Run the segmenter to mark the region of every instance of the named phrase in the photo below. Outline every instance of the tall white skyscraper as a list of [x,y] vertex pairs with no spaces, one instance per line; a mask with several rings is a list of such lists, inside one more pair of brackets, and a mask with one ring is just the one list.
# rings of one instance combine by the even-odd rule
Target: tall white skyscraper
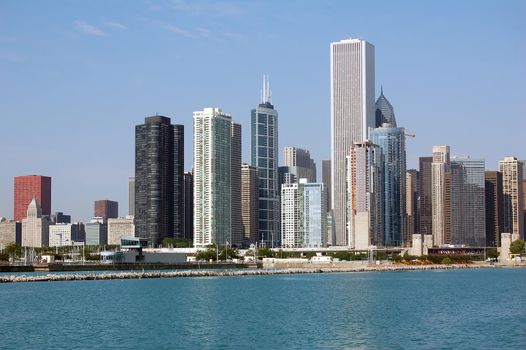
[[447,192],[446,187],[446,177],[450,171],[450,150],[449,146],[433,146],[432,180],[432,228],[434,245],[439,246],[445,243],[448,239],[446,236],[446,196]]
[[375,80],[374,57],[374,46],[366,41],[359,39],[347,39],[330,44],[331,68],[331,162],[332,172],[331,176],[333,220],[335,229],[335,242],[329,242],[334,245],[349,245],[346,232],[346,158],[353,143],[364,141],[368,138],[369,128],[375,127]]
[[223,244],[232,242],[231,211],[231,166],[232,122],[231,116],[225,113],[220,108],[206,108],[202,111],[194,112],[194,229],[194,247],[202,247],[212,244]]
[[522,214],[523,202],[522,183],[523,173],[523,163],[514,157],[505,157],[503,160],[499,161],[499,169],[502,174],[503,192],[504,205],[503,206],[504,228],[503,232],[519,235],[520,239],[524,239],[522,230],[524,217]]

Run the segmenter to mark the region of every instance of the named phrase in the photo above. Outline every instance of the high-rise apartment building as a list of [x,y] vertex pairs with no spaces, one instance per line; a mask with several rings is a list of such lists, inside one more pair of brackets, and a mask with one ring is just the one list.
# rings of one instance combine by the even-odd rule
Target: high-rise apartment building
[[128,201],[129,199],[128,206],[128,215],[133,216],[135,215],[135,177],[129,177],[128,182]]
[[378,146],[368,141],[354,143],[347,158],[347,229],[349,246],[355,249],[362,250],[366,250],[370,245],[384,246],[383,215],[383,197],[384,193],[383,188],[384,184],[383,177],[383,162],[382,149]]
[[271,102],[271,96],[268,79],[264,78],[262,98],[261,102],[256,108],[251,110],[251,165],[258,169],[259,187],[259,231],[258,240],[262,246],[275,247],[279,246],[280,236],[280,228],[279,224],[280,218],[280,190],[278,184],[278,113]]
[[382,208],[383,214],[383,232],[384,244],[387,246],[408,246],[411,242],[408,237],[404,237],[406,230],[406,159],[405,136],[405,128],[393,127],[391,124],[385,123],[382,126],[371,131],[370,136],[372,142],[380,147],[382,151],[383,163],[383,191],[384,191]]
[[326,199],[326,193],[323,183],[310,183],[305,179],[299,179],[299,181],[294,183],[286,183],[282,185],[281,196],[281,238],[282,246],[287,248],[322,247],[327,244],[327,212],[325,207]]
[[491,247],[501,247],[500,243],[501,233],[503,233],[503,203],[502,174],[498,171],[485,171],[485,202],[486,234],[486,246]]
[[231,245],[238,247],[242,247],[243,237],[243,226],[242,219],[241,198],[242,194],[241,189],[241,170],[242,158],[241,125],[237,123],[232,122],[231,127],[231,204],[231,225],[232,227],[231,232],[232,238]]
[[184,163],[184,125],[172,125],[170,118],[162,116],[145,117],[145,123],[136,126],[135,183],[135,214],[136,236],[149,239],[151,244],[156,245],[161,244],[163,239],[167,237],[181,237],[184,229],[183,183]]
[[193,240],[193,227],[194,223],[193,214],[194,203],[193,198],[193,176],[192,172],[185,172],[184,175],[184,234],[183,238]]
[[22,221],[22,246],[27,247],[44,247],[49,245],[49,230],[50,222],[47,216],[43,216],[41,207],[36,198],[34,197],[28,205],[26,216]]
[[194,247],[204,247],[211,244],[232,244],[232,189],[231,185],[232,173],[232,117],[218,108],[206,108],[202,111],[194,112],[194,209]]
[[252,244],[257,242],[259,232],[258,228],[259,200],[258,173],[258,169],[247,164],[242,164],[241,171],[241,204],[242,212],[243,234],[243,241],[245,246]]
[[26,216],[29,204],[34,197],[41,204],[42,215],[49,216],[51,213],[51,177],[36,175],[29,175],[25,176],[16,176],[14,179],[14,221],[22,221]]
[[331,211],[331,160],[323,160],[322,163],[322,181],[324,184],[326,189],[327,195],[327,206],[326,204],[327,211]]
[[424,235],[432,235],[433,231],[432,226],[432,169],[433,157],[419,157],[419,176],[418,185],[419,195],[418,208],[419,212],[418,233]]
[[419,190],[418,192],[419,175],[418,171],[414,169],[410,169],[406,171],[406,214],[407,218],[406,223],[406,229],[404,241],[408,242],[412,240],[412,235],[418,232],[418,228],[419,226],[418,222],[419,218],[418,204]]
[[433,146],[432,179],[432,216],[433,244],[436,246],[440,246],[446,243],[446,212],[448,212],[445,207],[446,203],[445,195],[450,191],[446,191],[446,174],[450,172],[450,151],[449,146]]
[[118,201],[107,200],[96,200],[94,203],[94,213],[93,217],[101,217],[105,224],[109,218],[118,218]]
[[503,160],[499,161],[499,169],[502,174],[503,190],[503,213],[504,223],[503,232],[507,233],[518,234],[521,239],[524,239],[523,234],[524,216],[522,211],[523,205],[522,180],[523,178],[523,164],[514,157],[505,157]]
[[316,183],[316,165],[314,161],[310,156],[310,152],[305,149],[294,147],[285,147],[283,155],[283,162],[285,166],[289,167],[289,172],[294,174],[298,178],[306,178],[309,182]]
[[476,247],[483,247],[486,245],[485,206],[485,183],[484,179],[485,165],[484,159],[478,159],[467,157],[452,157],[450,160],[450,212],[451,223],[449,236],[449,240],[443,243],[459,245],[466,245]]
[[330,47],[331,75],[331,161],[332,170],[331,193],[333,214],[332,218],[335,229],[335,245],[348,245],[346,230],[346,157],[353,143],[364,141],[368,138],[369,128],[375,127],[375,81],[374,58],[374,46],[366,41],[358,39],[347,39],[331,43]]

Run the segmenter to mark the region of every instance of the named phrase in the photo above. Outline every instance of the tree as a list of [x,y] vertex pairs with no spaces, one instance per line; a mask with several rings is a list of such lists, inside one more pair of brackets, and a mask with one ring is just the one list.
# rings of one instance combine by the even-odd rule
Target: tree
[[14,257],[12,258],[17,258],[22,256],[22,247],[19,245],[15,243],[10,243],[6,245],[3,252],[9,256]]
[[491,259],[497,259],[499,255],[497,248],[488,248],[486,251],[486,256]]
[[211,260],[215,261],[216,259],[216,252],[215,247],[211,248],[209,247],[207,250],[203,251],[199,251],[196,255],[196,260],[200,261],[201,260],[209,261]]
[[512,242],[510,246],[510,253],[513,254],[521,254],[525,253],[525,241],[523,240],[517,240],[513,242]]

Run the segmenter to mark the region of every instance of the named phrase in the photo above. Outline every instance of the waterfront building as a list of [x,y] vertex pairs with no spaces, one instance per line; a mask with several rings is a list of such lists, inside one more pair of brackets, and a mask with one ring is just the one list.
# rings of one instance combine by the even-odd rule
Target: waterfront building
[[[522,237],[526,238],[526,180],[525,178],[522,182],[523,203],[523,235]],[[524,174],[523,177],[524,179]]]
[[369,129],[375,127],[375,89],[374,46],[364,40],[351,38],[331,43],[330,48],[331,72],[331,173],[331,194],[334,228],[335,226],[335,245],[348,245],[346,229],[346,157],[353,143],[364,141],[368,138]]
[[281,194],[281,235],[282,247],[287,248],[313,248],[326,246],[327,242],[327,221],[326,200],[326,191],[323,183],[310,183],[305,179],[299,179],[299,182],[283,184]]
[[50,222],[47,216],[42,215],[42,210],[38,201],[34,196],[27,208],[27,212],[26,216],[22,221],[22,237],[21,242],[23,247],[44,247],[49,245],[49,230]]
[[371,131],[370,136],[372,142],[380,147],[382,151],[383,163],[383,170],[382,174],[384,194],[382,198],[383,202],[382,208],[383,214],[383,237],[385,246],[407,246],[411,244],[411,238],[403,236],[406,232],[406,161],[405,132],[404,128],[395,127],[385,122],[382,126]]
[[49,226],[49,247],[54,247],[71,246],[73,243],[73,239],[75,236],[74,230],[78,227],[77,226],[69,223],[57,223]]
[[85,224],[81,222],[76,222],[71,225],[73,226],[72,233],[72,241],[75,242],[85,242],[86,240]]
[[452,157],[450,160],[450,192],[449,197],[451,202],[449,206],[450,228],[449,239],[443,243],[458,245],[465,245],[473,247],[483,247],[486,245],[485,196],[485,183],[484,179],[485,165],[484,159],[478,159],[467,157]]
[[232,117],[218,108],[206,108],[202,111],[194,112],[194,197],[194,247],[205,247],[211,244],[225,244],[232,242],[232,195],[231,191],[232,153]]
[[315,183],[316,181],[316,165],[314,161],[310,156],[310,152],[305,149],[294,147],[285,147],[283,155],[283,162],[285,166],[289,167],[289,172],[294,174],[298,178],[306,178],[308,182]]
[[433,240],[435,246],[440,246],[446,243],[446,212],[448,212],[445,207],[446,203],[445,195],[450,191],[446,191],[446,176],[450,171],[450,150],[449,146],[433,146],[432,179],[432,220]]
[[523,204],[522,182],[523,176],[523,164],[514,157],[505,157],[503,160],[499,161],[499,169],[502,174],[503,190],[503,213],[504,223],[503,232],[506,232],[519,235],[520,239],[524,239],[523,233],[524,215],[522,212]]
[[419,172],[414,169],[410,169],[406,171],[406,217],[407,215],[406,224],[406,229],[404,241],[408,242],[412,240],[413,234],[417,233],[419,225],[418,220],[419,220],[418,201],[419,193],[418,189],[419,177]]
[[145,123],[135,127],[136,146],[135,163],[135,214],[136,236],[149,239],[151,244],[160,245],[165,237],[181,237],[184,229],[183,183],[184,163],[184,125],[172,125],[170,118],[162,116],[145,117]]
[[128,215],[133,216],[135,215],[135,177],[129,177],[128,182]]
[[501,235],[503,232],[503,200],[502,177],[502,173],[498,171],[485,171],[485,202],[486,234],[486,246],[491,247],[499,247]]
[[56,212],[50,216],[50,221],[51,219],[52,224],[63,223],[71,223],[71,216],[69,215],[67,215],[62,212]]
[[389,101],[385,97],[383,93],[383,88],[382,86],[380,95],[377,100],[375,104],[376,111],[375,112],[375,128],[381,127],[385,123],[391,124],[395,129],[397,126],[393,107]]
[[34,197],[41,205],[41,214],[49,216],[51,213],[51,177],[36,175],[29,175],[25,176],[16,176],[14,179],[14,221],[22,221],[26,216],[28,206]]
[[241,247],[243,240],[243,228],[241,202],[242,201],[241,180],[242,149],[241,134],[241,125],[232,121],[231,128],[231,194],[231,237],[232,239],[230,243],[232,246]]
[[322,181],[325,185],[326,190],[327,194],[327,206],[326,204],[327,211],[331,211],[331,160],[322,160]]
[[423,235],[433,235],[432,221],[432,170],[433,157],[419,157],[419,169],[418,192],[419,192],[418,209],[419,213],[418,217],[418,228],[417,232]]
[[242,212],[243,234],[243,241],[245,246],[255,243],[257,241],[259,232],[258,227],[259,199],[258,194],[259,194],[258,179],[258,169],[247,164],[242,164],[241,171],[241,204]]
[[21,244],[21,236],[22,224],[13,220],[9,220],[3,217],[0,220],[0,250],[7,245],[12,243]]
[[108,236],[107,225],[101,217],[95,217],[90,220],[90,222],[85,224],[85,245],[101,245],[108,244]]
[[94,213],[93,217],[101,217],[105,223],[106,223],[109,218],[118,218],[118,202],[105,199],[107,200],[96,200],[94,203]]
[[192,172],[185,172],[184,175],[184,234],[183,238],[193,240],[193,208],[194,204],[193,199],[193,176]]
[[256,108],[251,110],[251,165],[258,169],[259,189],[259,211],[258,218],[259,222],[258,226],[259,230],[258,240],[262,246],[273,247],[278,247],[280,244],[280,228],[279,224],[280,218],[280,190],[278,184],[278,112],[271,103],[271,96],[268,79],[264,77],[261,103]]
[[383,198],[384,194],[383,188],[384,184],[383,177],[383,162],[382,149],[378,146],[368,141],[362,142],[355,142],[351,148],[347,160],[347,222],[348,241],[351,248],[362,250],[367,249],[370,245],[384,246],[384,237],[383,222],[384,218],[382,209],[384,204]]
[[134,220],[133,216],[125,216],[127,217],[112,218],[108,219],[107,224],[107,235],[108,239],[107,244],[112,245],[120,245],[122,237],[135,237],[135,229]]

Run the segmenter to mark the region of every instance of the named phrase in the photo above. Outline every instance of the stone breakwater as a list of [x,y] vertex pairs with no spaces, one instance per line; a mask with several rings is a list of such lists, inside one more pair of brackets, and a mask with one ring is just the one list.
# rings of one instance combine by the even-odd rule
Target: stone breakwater
[[318,268],[314,267],[310,268],[265,269],[241,270],[225,270],[221,271],[205,270],[173,271],[164,272],[160,271],[136,272],[114,272],[94,274],[95,273],[75,274],[58,274],[36,275],[18,275],[0,276],[0,283],[34,282],[75,281],[106,280],[119,279],[139,279],[162,278],[199,277],[218,277],[241,276],[280,275],[299,274],[322,273],[364,272],[404,271],[427,270],[444,270],[474,268],[479,268],[482,266],[459,264],[452,265],[424,265],[420,266],[404,265],[365,266],[350,268],[340,268],[328,267]]

